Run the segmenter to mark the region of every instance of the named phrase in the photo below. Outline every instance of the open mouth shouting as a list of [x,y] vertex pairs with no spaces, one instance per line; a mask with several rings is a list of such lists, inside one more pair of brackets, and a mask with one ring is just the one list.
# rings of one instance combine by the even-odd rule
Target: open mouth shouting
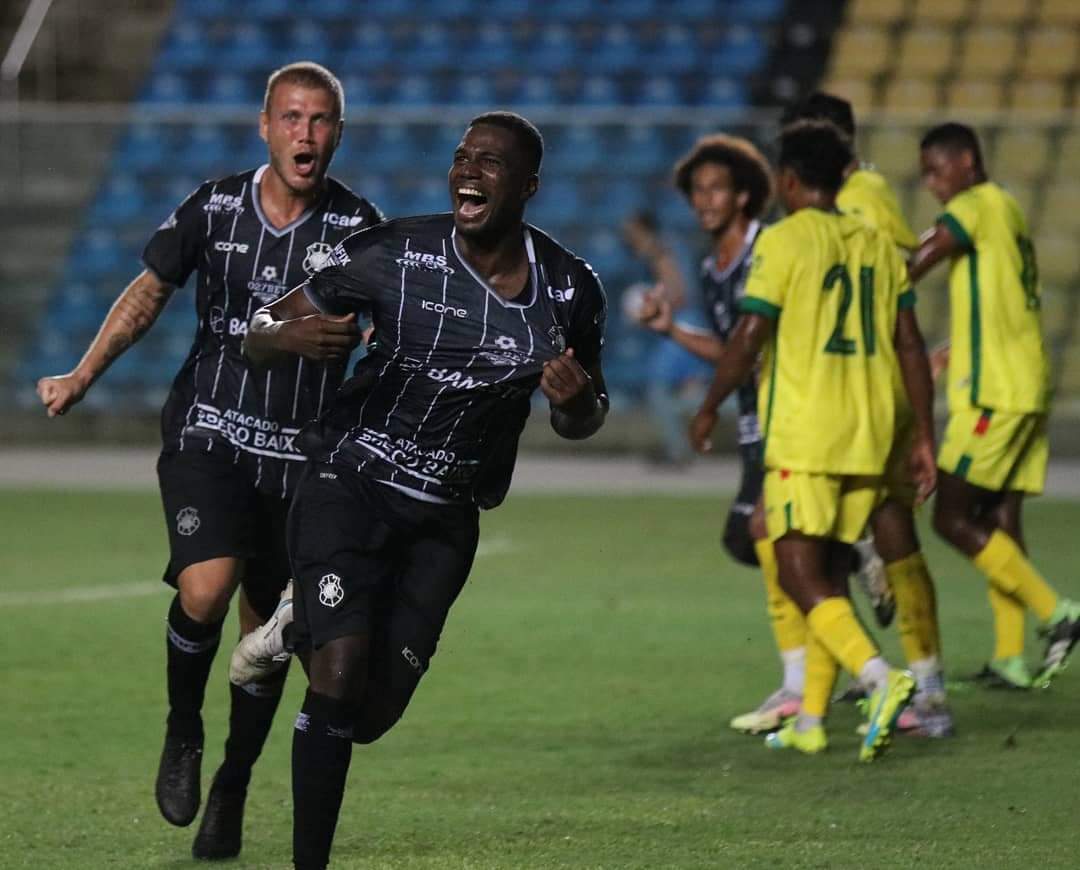
[[310,151],[299,151],[293,155],[293,166],[296,173],[303,178],[307,178],[313,175],[316,169],[317,163],[314,152]]
[[483,217],[487,210],[488,197],[476,187],[465,185],[457,187],[455,194],[457,216],[466,221],[475,221]]

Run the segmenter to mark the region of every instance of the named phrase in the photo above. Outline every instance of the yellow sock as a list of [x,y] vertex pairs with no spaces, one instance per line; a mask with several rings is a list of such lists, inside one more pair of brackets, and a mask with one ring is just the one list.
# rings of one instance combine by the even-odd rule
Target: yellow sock
[[977,568],[989,577],[990,581],[999,591],[1012,595],[1033,611],[1040,621],[1045,622],[1051,617],[1058,603],[1058,595],[1046,582],[1026,557],[1020,547],[1008,534],[999,529],[993,532],[986,546],[975,557],[973,561]]
[[910,663],[940,656],[940,640],[936,609],[935,589],[922,553],[917,551],[909,556],[886,565],[885,570],[895,596],[899,637],[906,660]]
[[778,567],[772,542],[760,539],[753,544],[761,567],[766,589],[768,615],[777,646],[781,653],[804,647],[807,640],[807,629],[805,617],[799,608],[783,590],[780,585]]
[[811,632],[849,674],[859,677],[866,663],[878,655],[876,648],[859,622],[849,600],[845,597],[835,596],[824,599],[807,614],[806,620]]
[[1025,637],[1025,609],[1023,603],[1013,596],[1001,591],[993,585],[988,585],[988,594],[994,618],[994,630],[995,642],[993,659],[998,660],[1022,655],[1024,651]]
[[836,661],[825,646],[810,632],[807,638],[806,669],[805,683],[800,714],[821,719],[825,717],[838,675],[838,669]]

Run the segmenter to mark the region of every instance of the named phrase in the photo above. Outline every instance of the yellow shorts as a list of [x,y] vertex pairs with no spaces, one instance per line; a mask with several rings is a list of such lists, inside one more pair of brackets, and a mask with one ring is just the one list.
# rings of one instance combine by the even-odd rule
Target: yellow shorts
[[1047,469],[1049,449],[1046,414],[1011,413],[972,407],[951,413],[938,457],[939,468],[984,489],[996,492],[1015,491],[1037,494],[1043,491]]
[[884,474],[885,496],[909,509],[914,509],[917,498],[917,488],[911,476],[909,465],[910,456],[915,429],[914,414],[908,408],[905,412],[898,408],[895,425],[895,434],[892,449],[888,458]]
[[850,476],[767,469],[764,483],[764,503],[768,539],[774,541],[793,530],[806,535],[853,543],[861,537],[872,511],[883,501],[886,492],[884,478],[880,476]]

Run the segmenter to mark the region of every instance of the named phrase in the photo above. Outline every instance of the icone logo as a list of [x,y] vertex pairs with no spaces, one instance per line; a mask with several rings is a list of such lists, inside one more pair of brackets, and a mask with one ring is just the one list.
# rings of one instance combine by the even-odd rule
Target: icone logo
[[234,252],[242,254],[248,253],[249,245],[245,243],[226,241],[216,241],[214,247],[216,251],[227,253]]
[[323,218],[323,222],[339,227],[355,227],[363,223],[363,217],[358,215],[344,215],[327,212]]
[[429,300],[421,300],[420,305],[423,310],[432,311],[440,315],[447,314],[459,318],[465,318],[467,315],[467,310],[463,308],[458,308]]

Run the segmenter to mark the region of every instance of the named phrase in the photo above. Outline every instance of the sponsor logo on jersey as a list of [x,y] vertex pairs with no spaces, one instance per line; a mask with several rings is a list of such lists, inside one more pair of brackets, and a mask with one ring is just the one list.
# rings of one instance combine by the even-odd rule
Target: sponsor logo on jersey
[[341,578],[337,575],[333,573],[328,573],[323,575],[319,582],[319,602],[325,606],[332,608],[336,606],[343,600],[344,594]]
[[421,674],[425,671],[423,665],[418,656],[410,650],[411,649],[407,646],[402,649],[402,656],[407,662],[417,673]]
[[333,247],[327,243],[323,242],[314,242],[307,247],[306,251],[306,255],[301,266],[307,274],[311,275],[317,273],[331,264],[333,252]]
[[421,269],[440,273],[446,275],[454,275],[454,269],[447,264],[447,259],[444,255],[427,253],[416,251],[407,250],[403,252],[403,256],[394,262],[403,268]]
[[430,300],[421,300],[420,305],[423,310],[431,311],[441,315],[448,315],[459,318],[465,318],[469,314],[465,308],[459,308]]
[[253,453],[283,459],[302,460],[306,459],[294,443],[300,429],[281,426],[278,421],[246,413],[237,409],[221,410],[209,404],[199,403],[196,407],[196,417],[192,425],[194,429],[219,433],[235,447]]
[[334,265],[341,267],[347,266],[352,261],[345,249],[343,244],[339,243],[333,249],[323,268]]
[[512,336],[502,335],[495,339],[494,344],[496,349],[487,349],[479,351],[478,355],[494,365],[505,366],[520,366],[528,364],[531,360],[530,356],[518,350],[516,341]]
[[178,512],[176,517],[178,533],[184,536],[191,536],[198,530],[201,524],[197,508],[188,506],[183,508]]
[[213,248],[218,252],[229,253],[233,252],[241,254],[247,254],[250,246],[246,243],[227,241],[216,241]]
[[276,282],[278,278],[277,268],[272,265],[266,265],[263,269],[261,275],[262,280],[266,282]]
[[548,284],[547,291],[550,298],[560,303],[567,303],[571,301],[575,293],[576,288],[572,287],[564,288],[555,288]]
[[237,215],[241,214],[244,210],[241,197],[237,195],[218,193],[210,195],[209,201],[203,207],[204,212],[208,213],[233,214]]
[[359,215],[345,215],[328,212],[324,214],[322,221],[336,227],[349,228],[356,227],[363,223],[364,218]]
[[460,390],[469,390],[488,386],[487,382],[469,375],[461,371],[445,369],[430,369],[427,374],[430,379]]

